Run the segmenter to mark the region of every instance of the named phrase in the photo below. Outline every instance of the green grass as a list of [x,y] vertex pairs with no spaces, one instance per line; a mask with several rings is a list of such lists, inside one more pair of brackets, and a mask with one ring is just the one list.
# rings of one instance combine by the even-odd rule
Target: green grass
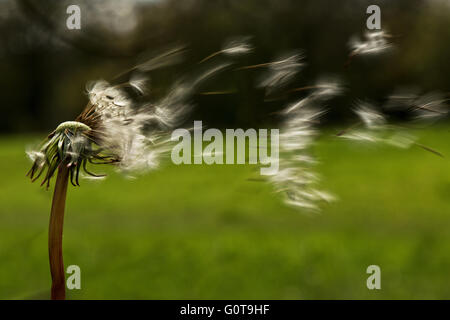
[[[114,173],[102,182],[83,181],[81,188],[69,188],[65,222],[64,249],[65,266],[75,264],[81,266],[82,290],[68,291],[68,297],[75,299],[306,299],[366,298],[370,299],[433,298],[450,298],[450,178],[449,161],[417,148],[402,150],[389,147],[362,145],[334,139],[331,135],[322,138],[314,151],[322,162],[318,168],[323,177],[323,186],[341,198],[338,202],[325,206],[319,215],[307,215],[285,206],[267,183],[247,181],[255,175],[254,167],[245,165],[183,166],[167,165],[138,179],[128,180]],[[0,138],[1,165],[0,170],[0,299],[48,298],[50,282],[47,252],[47,230],[52,190],[46,191],[24,177],[30,165],[24,155],[24,147],[36,137],[24,136],[5,136]],[[422,132],[420,140],[450,157],[450,132],[447,126]],[[381,290],[370,291],[366,287],[366,267],[374,263],[381,267]]]

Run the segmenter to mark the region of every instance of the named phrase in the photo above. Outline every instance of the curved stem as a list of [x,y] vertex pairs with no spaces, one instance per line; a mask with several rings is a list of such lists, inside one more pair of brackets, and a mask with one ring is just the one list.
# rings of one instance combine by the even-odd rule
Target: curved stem
[[69,169],[64,161],[59,166],[53,197],[52,204],[49,227],[48,243],[50,268],[52,281],[51,296],[51,300],[65,300],[65,276],[63,260],[62,247],[63,226],[65,205],[69,173]]

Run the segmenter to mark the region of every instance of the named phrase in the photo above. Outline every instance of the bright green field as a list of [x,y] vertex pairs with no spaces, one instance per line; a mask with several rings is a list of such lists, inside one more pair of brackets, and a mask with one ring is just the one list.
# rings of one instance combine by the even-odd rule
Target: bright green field
[[[267,183],[247,181],[256,174],[251,166],[176,166],[169,164],[136,180],[128,180],[115,173],[100,182],[82,181],[81,188],[69,188],[65,225],[64,248],[66,266],[73,264],[81,266],[82,290],[68,292],[69,298],[104,299],[331,299],[366,298],[370,299],[431,298],[450,298],[450,134],[448,126],[421,133],[420,141],[442,152],[448,158],[441,158],[418,148],[403,150],[390,147],[362,145],[324,136],[314,151],[322,162],[318,168],[323,177],[323,186],[341,198],[338,202],[325,206],[319,215],[307,215],[285,206]],[[30,165],[24,154],[25,145],[35,141],[35,137],[2,136],[0,140],[1,165],[0,170],[0,299],[48,298],[50,283],[47,252],[47,228],[52,190],[47,191],[32,183],[24,176]],[[366,285],[366,267],[373,264],[381,266],[381,290],[367,290]]]

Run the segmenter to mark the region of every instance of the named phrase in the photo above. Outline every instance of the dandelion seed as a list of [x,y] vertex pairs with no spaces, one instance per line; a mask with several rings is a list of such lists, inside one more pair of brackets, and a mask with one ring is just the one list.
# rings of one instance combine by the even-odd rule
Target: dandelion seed
[[[279,170],[269,175],[269,179],[277,192],[284,194],[284,200],[286,204],[296,207],[317,211],[319,202],[323,201],[328,202],[335,200],[334,196],[324,191],[318,190],[317,186],[320,179],[312,166],[318,162],[310,153],[311,146],[315,143],[317,133],[316,126],[326,111],[322,106],[322,103],[342,93],[343,89],[340,81],[334,77],[326,77],[321,79],[314,85],[293,89],[311,90],[307,96],[287,105],[279,114],[283,116],[279,138]],[[294,69],[300,66],[296,64],[297,58],[288,58],[289,64],[294,63]],[[292,72],[291,68],[287,66],[287,72]]]
[[344,90],[342,83],[337,77],[332,77],[328,77],[322,78],[316,83],[314,90],[312,94],[313,97],[317,99],[327,99],[332,98],[338,96],[342,94]]
[[432,123],[446,117],[449,113],[448,99],[441,93],[437,92],[432,92],[421,95],[417,94],[418,90],[404,89],[399,89],[390,96],[386,104],[386,109],[391,110],[399,110],[404,112],[411,117],[413,121],[423,123]]
[[393,36],[383,31],[369,31],[364,34],[364,38],[362,41],[356,37],[352,37],[349,42],[349,45],[352,51],[350,53],[347,61],[345,64],[346,67],[349,66],[352,60],[355,56],[362,55],[375,55],[387,52],[387,51],[393,47],[391,43],[387,40]]
[[143,95],[147,93],[147,85],[148,79],[144,74],[140,74],[134,73],[136,74],[132,74],[131,79],[130,77],[129,85],[136,90],[138,94]]
[[[161,156],[169,152],[171,140],[166,136],[170,130],[183,122],[191,107],[189,100],[197,86],[212,76],[226,68],[227,64],[222,64],[208,70],[196,78],[177,82],[167,95],[154,104],[148,103],[140,104],[124,89],[128,87],[134,88],[139,95],[143,95],[146,91],[145,85],[148,80],[142,74],[132,75],[130,81],[117,85],[113,85],[103,80],[88,83],[87,88],[89,103],[85,109],[76,120],[62,123],[49,137],[37,151],[29,151],[29,156],[34,163],[28,174],[33,181],[37,179],[46,171],[43,182],[48,187],[51,179],[61,163],[69,168],[72,185],[79,185],[80,171],[95,177],[99,176],[89,171],[86,164],[113,164],[120,170],[126,173],[150,170],[159,166]],[[159,59],[157,65],[165,65]]]
[[326,77],[328,78],[323,78],[318,81],[315,85],[310,85],[289,90],[290,93],[295,92],[300,92],[308,90],[312,91],[311,97],[317,99],[327,100],[328,99],[340,95],[344,90],[341,82],[338,78],[334,77]]
[[154,57],[150,59],[145,60],[144,62],[122,72],[113,78],[116,79],[120,78],[136,71],[141,72],[147,72],[166,67],[174,65],[182,61],[185,50],[185,46],[178,46],[159,53]]
[[408,110],[414,105],[414,101],[419,97],[418,90],[417,88],[401,88],[397,89],[389,96],[385,105],[385,109],[390,110]]
[[253,48],[249,42],[250,38],[251,37],[239,37],[230,40],[226,42],[222,50],[222,52],[228,55],[238,55],[247,54],[251,52],[252,52]]
[[364,124],[370,129],[381,129],[386,122],[385,117],[380,112],[376,111],[374,107],[367,103],[361,102],[357,105],[359,106],[353,110],[359,117]]
[[370,32],[365,32],[365,40],[361,41],[355,38],[350,41],[350,45],[353,50],[350,55],[352,56],[357,55],[366,55],[378,54],[384,52],[392,47],[388,40],[392,36],[383,31],[374,31]]
[[140,64],[129,70],[137,70],[141,71],[146,72],[158,69],[176,64],[182,61],[185,50],[185,46],[178,46],[171,49],[167,50],[148,60]]
[[297,101],[296,102],[291,104],[286,108],[283,111],[282,109],[282,114],[284,114],[286,115],[290,113],[294,112],[299,109],[306,106],[310,103],[311,103],[312,100],[309,96],[307,97]]
[[444,94],[437,92],[433,92],[420,95],[416,92],[419,90],[402,89],[397,91],[389,97],[386,106],[387,109],[408,111],[413,115],[416,120],[433,121],[445,117],[448,113],[448,105],[447,103],[450,99],[445,98]]
[[379,134],[376,134],[372,132],[364,131],[352,131],[354,132],[347,133],[340,136],[342,138],[350,140],[354,140],[358,141],[374,143],[382,141],[382,140],[379,136]]
[[442,94],[438,93],[429,93],[424,95],[417,97],[413,102],[412,110],[416,120],[421,121],[427,122],[439,120],[449,114],[449,109],[447,103],[450,99],[444,98]]
[[[292,53],[280,56],[276,61],[272,62],[266,64],[269,69],[263,76],[260,82],[259,86],[266,88],[267,95],[275,90],[283,87],[290,83],[302,68],[305,65],[302,61],[305,56],[301,53]],[[248,68],[252,66],[246,67]]]
[[390,137],[385,140],[386,143],[392,146],[399,148],[405,149],[409,148],[415,143],[416,137],[412,135],[405,132],[396,132]]
[[322,107],[319,106],[319,102],[325,98],[330,98],[332,93],[337,94],[340,90],[333,90],[324,94],[314,92],[306,97],[288,105],[281,113],[284,118],[281,126],[279,138],[279,171],[268,176],[269,180],[274,186],[276,191],[283,194],[285,203],[291,206],[316,211],[318,210],[318,202],[324,201],[329,202],[333,201],[335,197],[328,193],[317,189],[317,185],[320,179],[311,167],[318,162],[310,153],[310,148],[315,142],[317,132],[314,127],[319,122],[320,118],[325,112]]
[[[442,154],[431,148],[416,142],[416,137],[404,131],[404,129],[395,125],[388,125],[384,115],[380,112],[376,111],[372,106],[366,103],[359,103],[358,108],[354,109],[355,112],[366,126],[368,130],[352,130],[355,126],[341,132],[337,136],[347,139],[373,143],[382,143],[401,148],[408,148],[414,145],[432,153],[442,157]],[[387,106],[397,108],[400,101],[400,105],[406,105],[410,111],[413,104],[412,110],[424,109],[427,104],[430,108],[440,106],[441,107],[442,100],[431,100],[429,96],[425,98],[421,99],[410,93],[411,94],[396,94],[391,96]],[[436,113],[436,109],[427,110],[427,107],[424,111]],[[422,109],[417,107],[422,105]],[[426,104],[422,101],[428,101]]]
[[238,37],[230,40],[226,42],[221,50],[213,53],[202,60],[198,63],[202,63],[205,62],[218,55],[223,54],[231,56],[236,56],[250,53],[253,49],[253,48],[249,42],[250,38],[251,37]]

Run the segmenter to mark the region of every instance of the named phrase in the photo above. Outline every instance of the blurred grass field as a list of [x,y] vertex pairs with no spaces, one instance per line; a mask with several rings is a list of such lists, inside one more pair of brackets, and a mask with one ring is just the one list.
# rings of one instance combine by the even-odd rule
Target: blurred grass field
[[[113,173],[104,181],[83,181],[80,188],[69,187],[64,234],[64,258],[66,266],[73,264],[81,266],[82,290],[68,291],[68,297],[75,299],[360,299],[450,298],[450,174],[448,158],[450,154],[450,129],[445,126],[420,132],[420,141],[448,156],[444,159],[418,148],[403,150],[385,146],[371,146],[334,139],[331,133],[321,138],[314,151],[321,161],[318,170],[323,177],[322,186],[340,197],[338,202],[324,206],[320,214],[307,215],[285,206],[269,184],[246,180],[255,176],[254,167],[246,165],[180,166],[169,164],[136,180],[124,179],[121,175]],[[45,299],[49,297],[50,280],[47,251],[47,231],[52,190],[47,191],[24,177],[30,165],[24,154],[25,145],[36,140],[36,136],[2,136],[0,140],[1,167],[0,202],[0,299]],[[366,289],[366,267],[373,264],[381,266],[381,290]]]

